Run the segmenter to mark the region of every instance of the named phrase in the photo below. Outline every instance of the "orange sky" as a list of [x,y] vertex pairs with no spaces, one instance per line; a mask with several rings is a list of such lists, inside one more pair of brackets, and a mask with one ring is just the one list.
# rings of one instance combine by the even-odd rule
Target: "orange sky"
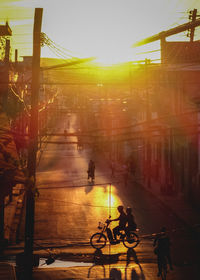
[[[14,0],[0,0],[0,19],[3,24],[7,18],[14,34],[11,39],[12,54],[17,47],[20,56],[27,55],[32,55],[32,35],[33,29],[34,7],[43,7],[43,19],[42,30],[57,44],[71,51],[74,56],[85,57],[96,56],[99,61],[105,63],[116,63],[131,60],[137,60],[145,57],[152,58],[158,57],[158,53],[141,55],[136,54],[144,49],[136,49],[130,48],[132,44],[139,40],[154,34],[173,27],[188,21],[188,16],[187,12],[192,9],[197,8],[200,14],[200,0],[142,0],[138,1],[134,0],[40,0]],[[42,48],[42,56],[47,57],[58,57],[53,51],[46,47]],[[145,50],[159,49],[159,42],[146,46]],[[187,40],[187,37],[183,33],[179,35],[179,40]],[[199,39],[200,34],[196,31],[196,39]]]

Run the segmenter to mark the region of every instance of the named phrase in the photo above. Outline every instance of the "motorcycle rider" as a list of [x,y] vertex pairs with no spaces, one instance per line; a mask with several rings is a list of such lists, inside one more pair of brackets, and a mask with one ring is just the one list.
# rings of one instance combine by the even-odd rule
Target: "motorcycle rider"
[[125,228],[127,221],[126,213],[124,211],[124,207],[121,205],[117,207],[118,212],[120,213],[119,217],[115,219],[111,219],[109,220],[110,222],[115,221],[119,221],[119,225],[114,228],[113,229],[113,235],[115,240],[117,240],[117,235],[119,235],[120,231],[121,230],[125,230]]

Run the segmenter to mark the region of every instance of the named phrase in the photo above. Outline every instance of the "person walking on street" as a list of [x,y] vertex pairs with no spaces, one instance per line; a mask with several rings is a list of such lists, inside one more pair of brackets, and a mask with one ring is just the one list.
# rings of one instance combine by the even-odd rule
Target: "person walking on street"
[[168,233],[167,235],[166,227],[162,227],[161,230],[161,231],[156,237],[154,240],[153,246],[155,247],[154,252],[157,256],[158,272],[157,277],[161,276],[162,267],[162,263],[165,257],[167,260],[171,271],[173,269],[171,257],[170,248],[171,243],[170,240]]
[[95,164],[93,160],[90,160],[88,166],[88,170],[87,171],[88,175],[88,179],[89,181],[90,177],[93,182],[95,178]]

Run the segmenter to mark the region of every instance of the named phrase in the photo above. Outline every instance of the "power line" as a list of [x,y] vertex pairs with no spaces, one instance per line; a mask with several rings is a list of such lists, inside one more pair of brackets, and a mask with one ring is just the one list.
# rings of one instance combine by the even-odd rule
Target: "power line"
[[53,51],[55,51],[55,54],[59,56],[61,56],[66,59],[67,57],[67,59],[72,58],[76,58],[78,57],[74,57],[69,53],[72,53],[68,50],[60,47],[61,46],[56,45],[56,43],[49,38],[43,31],[41,34],[41,40],[42,46],[46,45],[47,46]]

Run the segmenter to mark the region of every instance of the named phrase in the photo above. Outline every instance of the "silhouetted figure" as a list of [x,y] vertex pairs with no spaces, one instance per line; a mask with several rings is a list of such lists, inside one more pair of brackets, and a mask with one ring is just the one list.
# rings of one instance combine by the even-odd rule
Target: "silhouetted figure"
[[77,147],[78,152],[79,151],[83,149],[83,145],[81,140],[79,139],[78,138]]
[[132,209],[131,207],[127,207],[126,212],[127,224],[126,229],[126,233],[128,237],[130,231],[135,231],[137,227],[137,225],[135,221],[135,219],[132,213]]
[[95,178],[95,164],[93,160],[90,160],[88,166],[88,170],[87,171],[88,175],[88,179],[89,181],[90,177],[93,182]]
[[160,276],[161,275],[162,265],[163,260],[166,258],[170,267],[171,270],[173,270],[171,258],[170,249],[170,245],[171,245],[169,236],[166,231],[166,228],[162,226],[161,231],[156,237],[154,241],[153,246],[155,247],[154,252],[157,256],[158,272],[158,276]]
[[119,221],[119,225],[113,229],[113,231],[114,239],[117,240],[117,235],[119,235],[120,231],[121,230],[125,230],[125,228],[127,221],[126,213],[124,211],[124,207],[120,205],[120,206],[117,207],[117,209],[120,214],[118,218],[114,219],[110,219],[111,223],[113,221]]

